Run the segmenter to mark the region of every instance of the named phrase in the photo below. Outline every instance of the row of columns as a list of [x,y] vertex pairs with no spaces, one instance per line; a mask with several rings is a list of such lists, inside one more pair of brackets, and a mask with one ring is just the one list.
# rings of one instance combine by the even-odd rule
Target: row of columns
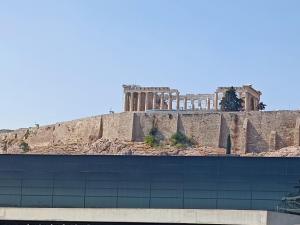
[[[124,107],[124,111],[145,111],[151,109],[158,109],[162,110],[166,109],[165,106],[165,100],[168,100],[167,107],[168,111],[173,109],[173,92],[169,92],[167,97],[169,98],[165,99],[166,92],[126,92],[125,94]],[[179,92],[177,92],[176,95],[177,110],[179,110],[179,103],[180,99]]]
[[[184,103],[183,108],[184,110],[188,110],[188,101],[192,102],[191,103],[191,110],[195,110],[195,101],[204,101],[202,100],[193,98],[189,99],[189,98],[185,96],[184,99]],[[211,110],[211,100],[212,99],[208,98],[206,100],[206,110]]]
[[[184,100],[183,107],[184,110],[188,110],[188,101],[192,102],[191,103],[191,110],[195,110],[195,106],[194,102],[198,100],[197,97],[184,96],[180,96],[178,92],[168,92],[170,93],[162,92],[137,92],[134,91],[130,92],[125,92],[124,111],[146,111],[150,109],[171,110],[173,109],[173,101],[176,100],[176,109],[179,110],[180,108],[180,100]],[[256,110],[257,105],[259,104],[259,100],[255,98],[248,93],[245,93],[243,97],[244,99],[244,103],[245,111],[249,111]],[[213,105],[213,110],[218,111],[219,109],[219,94],[225,94],[217,92],[214,94]],[[211,110],[211,102],[212,98],[208,97],[206,101],[206,110]]]
[[[188,102],[190,102],[191,106],[190,110],[195,110],[195,101],[205,101],[200,98],[188,96],[179,96],[179,92],[175,92],[175,96],[173,91],[166,94],[165,92],[136,92],[125,92],[124,111],[146,111],[150,109],[173,110],[173,101],[176,100],[176,110],[179,110],[181,101],[183,100],[183,105],[182,110],[188,110]],[[205,109],[211,111],[211,98],[209,97],[205,100],[206,104]],[[218,110],[218,103],[216,103],[218,99],[216,96],[213,105],[214,108],[215,106],[215,110]]]

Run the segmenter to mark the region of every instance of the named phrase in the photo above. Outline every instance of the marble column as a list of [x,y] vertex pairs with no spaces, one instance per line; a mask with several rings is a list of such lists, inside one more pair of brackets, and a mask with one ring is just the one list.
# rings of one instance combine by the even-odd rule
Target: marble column
[[214,99],[215,97],[214,102],[214,110],[217,111],[218,111],[219,106],[218,103],[218,92],[215,92],[215,94]]
[[194,99],[192,99],[191,101],[192,107],[193,112],[195,110]]
[[137,111],[141,111],[141,94],[143,93],[139,92],[138,93],[138,98],[137,107]]
[[160,110],[163,110],[164,108],[164,93],[161,93],[160,100]]
[[176,104],[177,102],[176,109],[179,110],[180,108],[180,96],[178,91],[176,94]]
[[156,103],[157,97],[156,99],[157,95],[156,92],[153,92],[153,100],[152,105],[153,103],[152,109],[156,109]]
[[168,108],[168,110],[172,110],[172,94],[170,91],[169,95]]
[[187,110],[187,102],[188,100],[186,96],[184,99],[184,110]]
[[130,111],[134,111],[134,92],[130,92]]
[[210,106],[211,102],[210,104],[210,98],[207,98],[207,110],[210,111]]
[[145,95],[145,110],[146,112],[149,108],[149,92],[146,92]]

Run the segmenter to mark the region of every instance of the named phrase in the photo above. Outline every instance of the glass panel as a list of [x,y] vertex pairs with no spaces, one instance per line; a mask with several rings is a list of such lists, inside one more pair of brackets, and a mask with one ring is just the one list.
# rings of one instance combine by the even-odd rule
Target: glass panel
[[187,198],[217,198],[217,192],[212,190],[212,191],[195,190],[185,190],[184,193],[184,197]]
[[86,197],[85,200],[85,207],[88,208],[116,208],[117,206],[117,197]]
[[3,187],[21,186],[21,179],[1,179],[0,182],[0,186]]
[[151,192],[151,197],[161,197],[182,198],[183,194],[183,191],[182,190],[170,189],[152,189]]
[[224,199],[218,199],[217,204],[218,209],[251,209],[251,201],[249,200],[242,200]]
[[53,186],[53,180],[49,179],[45,180],[47,179],[24,179],[22,182],[22,186],[25,187],[49,187]]
[[151,208],[183,208],[183,199],[179,198],[151,198],[150,205]]
[[7,207],[18,207],[20,206],[21,196],[19,195],[0,195],[0,206]]
[[23,196],[22,199],[22,207],[52,207],[52,196]]
[[117,196],[118,194],[118,190],[116,189],[105,188],[102,189],[98,188],[100,189],[87,189],[86,192],[86,196],[103,196],[103,197],[105,196],[109,197],[110,196]]
[[117,188],[118,186],[118,182],[108,181],[87,181],[86,184],[86,188]]
[[185,199],[184,202],[184,208],[199,209],[216,209],[217,207],[217,200],[215,199],[198,199],[194,198],[196,199]]
[[118,194],[118,196],[131,197],[150,197],[150,189],[119,189]]
[[118,207],[121,208],[149,208],[150,200],[149,198],[137,198],[129,197],[131,198],[125,197],[119,197],[118,200]]
[[22,190],[22,194],[25,195],[52,195],[53,191],[52,187],[47,188],[46,186],[46,188],[42,187],[34,188],[36,187],[23,187]]
[[56,187],[55,189],[54,187],[54,195],[58,195],[73,196],[84,196],[84,189],[80,188],[60,188]]
[[59,208],[68,207],[73,208],[71,207],[82,208],[84,207],[84,198],[82,197],[77,197],[57,196],[53,196],[53,207]]
[[21,193],[21,187],[0,187],[0,195],[20,195]]
[[251,192],[243,191],[222,191],[218,192],[218,197],[221,198],[238,199],[251,199]]

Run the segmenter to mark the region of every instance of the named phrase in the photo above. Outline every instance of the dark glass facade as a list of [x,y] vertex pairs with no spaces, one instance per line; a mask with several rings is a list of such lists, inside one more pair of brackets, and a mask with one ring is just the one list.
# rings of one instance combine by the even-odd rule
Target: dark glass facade
[[276,210],[281,198],[287,194],[294,191],[294,187],[300,178],[300,158],[212,157],[171,157],[115,156],[49,156],[27,155],[0,155],[0,207],[57,207],[100,208],[187,208],[210,209],[242,209],[265,210]]

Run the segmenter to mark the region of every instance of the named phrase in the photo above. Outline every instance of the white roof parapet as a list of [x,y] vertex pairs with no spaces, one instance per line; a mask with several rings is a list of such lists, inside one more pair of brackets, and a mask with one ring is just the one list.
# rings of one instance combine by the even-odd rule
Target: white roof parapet
[[124,90],[125,92],[128,91],[140,91],[157,92],[168,92],[172,91],[176,92],[179,90],[174,89],[170,89],[170,87],[143,87],[139,85],[123,85]]

